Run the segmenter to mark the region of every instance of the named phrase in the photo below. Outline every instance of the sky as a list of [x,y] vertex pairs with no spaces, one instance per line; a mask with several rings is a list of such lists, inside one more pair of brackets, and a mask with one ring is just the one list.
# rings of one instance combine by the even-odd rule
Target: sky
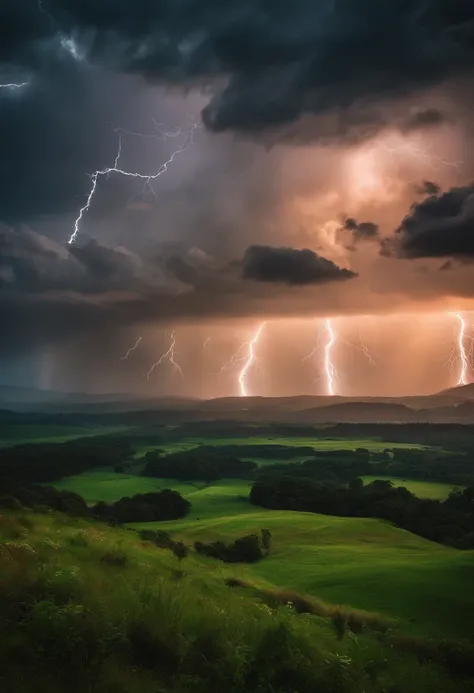
[[[246,394],[271,396],[328,393],[328,319],[334,338],[329,357],[334,392],[351,396],[422,394],[455,385],[461,376],[458,312],[465,321],[463,346],[468,360],[474,334],[474,153],[473,148],[474,6],[467,0],[205,0],[1,0],[0,11],[0,383],[62,390],[212,397],[243,394],[239,374],[254,351],[243,382]],[[465,381],[474,379],[470,363],[466,364]],[[156,364],[174,343],[175,351]],[[250,344],[264,322],[257,344]]]

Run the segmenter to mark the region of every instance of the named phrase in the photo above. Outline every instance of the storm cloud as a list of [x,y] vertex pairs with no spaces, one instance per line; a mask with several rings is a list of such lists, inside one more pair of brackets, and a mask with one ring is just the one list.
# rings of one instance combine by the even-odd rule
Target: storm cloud
[[[454,4],[448,0],[433,2],[410,0],[319,2],[308,0],[277,4],[269,10],[263,0],[186,0],[182,2],[129,0],[119,3],[109,0],[46,0],[38,5],[21,0],[6,0],[0,10],[0,59],[20,69],[31,67],[33,54],[50,46],[52,52],[59,27],[63,36],[74,38],[86,60],[141,75],[152,83],[206,86],[221,83],[203,112],[204,124],[213,131],[233,130],[245,132],[256,132],[290,123],[307,114],[323,114],[336,110],[344,111],[364,100],[397,97],[440,83],[451,77],[472,74],[474,66],[474,8],[471,3]],[[424,115],[414,116],[413,127],[436,124],[440,116],[433,110],[427,110]]]
[[254,246],[249,247],[246,251],[242,261],[242,276],[246,279],[254,280],[259,282],[282,283],[294,286],[323,283],[350,279],[356,276],[354,272],[339,267],[334,263],[308,249],[297,249],[285,247]]
[[446,192],[431,196],[419,203],[415,203],[408,214],[397,229],[394,237],[387,239],[383,245],[383,252],[406,258],[440,258],[444,257],[474,259],[474,184],[466,186],[453,188]]

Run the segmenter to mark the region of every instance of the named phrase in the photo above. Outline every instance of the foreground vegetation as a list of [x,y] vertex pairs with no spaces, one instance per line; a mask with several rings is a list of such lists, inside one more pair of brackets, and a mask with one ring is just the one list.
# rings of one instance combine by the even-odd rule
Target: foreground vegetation
[[336,693],[417,693],[424,691],[468,693],[472,688],[472,651],[460,643],[426,641],[405,636],[379,615],[349,611],[284,592],[266,590],[234,577],[219,562],[193,554],[180,561],[169,551],[140,540],[136,533],[56,513],[2,511],[0,522],[0,689],[17,693],[61,693],[66,689],[72,693],[200,693],[225,690],[231,693],[311,693],[321,691]]

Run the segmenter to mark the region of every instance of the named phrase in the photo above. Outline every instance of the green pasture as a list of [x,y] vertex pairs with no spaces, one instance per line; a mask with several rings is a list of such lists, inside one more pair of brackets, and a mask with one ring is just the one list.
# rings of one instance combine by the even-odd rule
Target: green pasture
[[137,529],[152,528],[166,530],[189,545],[196,541],[229,540],[265,528],[271,530],[273,545],[271,556],[254,566],[221,566],[227,573],[238,576],[262,587],[287,588],[312,595],[329,602],[380,613],[403,620],[405,628],[415,633],[441,637],[469,637],[473,632],[474,598],[470,585],[474,577],[474,553],[461,551],[434,543],[375,519],[334,517],[307,513],[268,510],[251,505],[247,498],[251,483],[241,480],[223,480],[206,487],[202,482],[188,483],[100,471],[94,471],[64,480],[54,485],[80,493],[89,503],[104,500],[110,502],[126,495],[169,488],[176,489],[192,503],[191,513],[184,519],[166,522],[134,524]]
[[86,502],[91,504],[103,501],[111,503],[125,496],[132,496],[139,493],[154,492],[169,488],[176,490],[189,500],[192,504],[192,509],[188,519],[220,517],[227,514],[236,514],[242,512],[248,512],[252,507],[247,499],[251,486],[251,482],[240,480],[223,480],[207,486],[202,482],[181,482],[174,480],[170,480],[116,473],[103,470],[94,470],[75,476],[66,478],[53,484],[57,488],[72,491],[82,496]]
[[378,479],[391,481],[395,487],[404,487],[419,498],[423,498],[435,500],[445,500],[454,489],[459,488],[449,484],[420,480],[406,479],[402,479],[394,477],[384,476],[363,476],[364,483],[367,484]]
[[191,516],[183,520],[154,524],[186,542],[221,540],[226,541],[267,527],[272,532],[272,553],[267,559],[251,566],[227,567],[230,573],[263,587],[286,588],[312,595],[329,602],[380,613],[404,621],[404,628],[412,632],[437,637],[473,637],[474,599],[470,585],[474,577],[474,552],[464,552],[433,543],[382,521],[372,519],[332,517],[307,513],[253,509],[251,505],[248,512],[198,520]]
[[44,425],[4,424],[0,426],[0,447],[5,447],[27,443],[60,443],[84,437],[89,437],[99,435],[107,435],[125,431],[129,427],[119,426],[83,426],[61,425]]

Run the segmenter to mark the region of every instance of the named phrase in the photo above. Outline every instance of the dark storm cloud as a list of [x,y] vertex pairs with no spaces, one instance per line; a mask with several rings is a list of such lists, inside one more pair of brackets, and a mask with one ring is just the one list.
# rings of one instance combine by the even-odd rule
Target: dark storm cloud
[[[323,114],[336,110],[345,112],[360,100],[399,97],[440,83],[454,76],[472,73],[474,66],[474,6],[471,2],[454,3],[450,0],[371,0],[328,2],[308,0],[269,4],[261,0],[186,0],[180,3],[167,0],[44,0],[43,8],[53,16],[67,35],[75,35],[91,61],[102,62],[119,70],[137,73],[156,83],[175,84],[208,84],[218,78],[225,81],[203,112],[204,123],[213,131],[234,130],[253,132],[290,123],[306,113]],[[4,0],[0,9],[0,20],[3,61],[24,64],[34,47],[45,40],[49,19],[33,1]],[[413,117],[411,127],[430,126],[439,122],[440,113],[424,111]],[[49,21],[50,34],[57,30],[55,22]]]
[[0,225],[0,290],[38,295],[50,292],[75,292],[81,294],[94,294],[112,291],[131,291],[153,286],[166,286],[164,276],[157,265],[146,264],[139,256],[121,247],[109,248],[91,240],[82,246],[63,246],[45,236],[24,228],[12,228]]
[[421,185],[416,186],[416,192],[420,195],[426,195],[430,196],[440,194],[441,188],[436,182],[428,180],[424,180]]
[[344,222],[344,229],[351,232],[354,241],[375,240],[379,237],[379,228],[377,224],[369,221],[359,223],[353,218],[346,218]]
[[[164,245],[143,257],[122,247],[111,248],[93,241],[79,245],[65,246],[28,228],[12,228],[0,225],[0,323],[2,327],[0,355],[7,356],[23,351],[34,351],[43,345],[55,344],[93,334],[98,330],[107,330],[112,334],[140,322],[163,322],[258,314],[266,300],[286,299],[287,289],[281,289],[280,295],[274,285],[261,284],[257,287],[239,276],[240,263],[220,262],[197,247],[186,247],[180,243]],[[356,276],[309,251],[265,248],[249,249],[244,258],[247,262],[258,255],[260,263],[246,266],[250,273],[259,271],[260,282],[284,282],[292,284],[323,283]],[[273,303],[273,311],[280,309],[281,303]],[[311,290],[301,286],[301,292]]]
[[466,186],[453,188],[447,192],[431,196],[419,203],[413,205],[409,214],[404,218],[393,237],[386,239],[382,245],[382,253],[388,255],[394,255],[407,258],[424,258],[449,257],[463,259],[474,259],[474,184]]
[[447,121],[446,115],[441,111],[435,108],[429,108],[423,110],[417,111],[410,116],[402,126],[402,130],[407,133],[418,130],[427,129],[441,125]]
[[247,248],[242,261],[242,276],[246,279],[262,282],[283,283],[295,286],[300,286],[310,284],[319,284],[334,281],[346,280],[355,277],[355,273],[339,267],[332,262],[308,249],[297,249],[285,247],[275,247],[254,245]]

